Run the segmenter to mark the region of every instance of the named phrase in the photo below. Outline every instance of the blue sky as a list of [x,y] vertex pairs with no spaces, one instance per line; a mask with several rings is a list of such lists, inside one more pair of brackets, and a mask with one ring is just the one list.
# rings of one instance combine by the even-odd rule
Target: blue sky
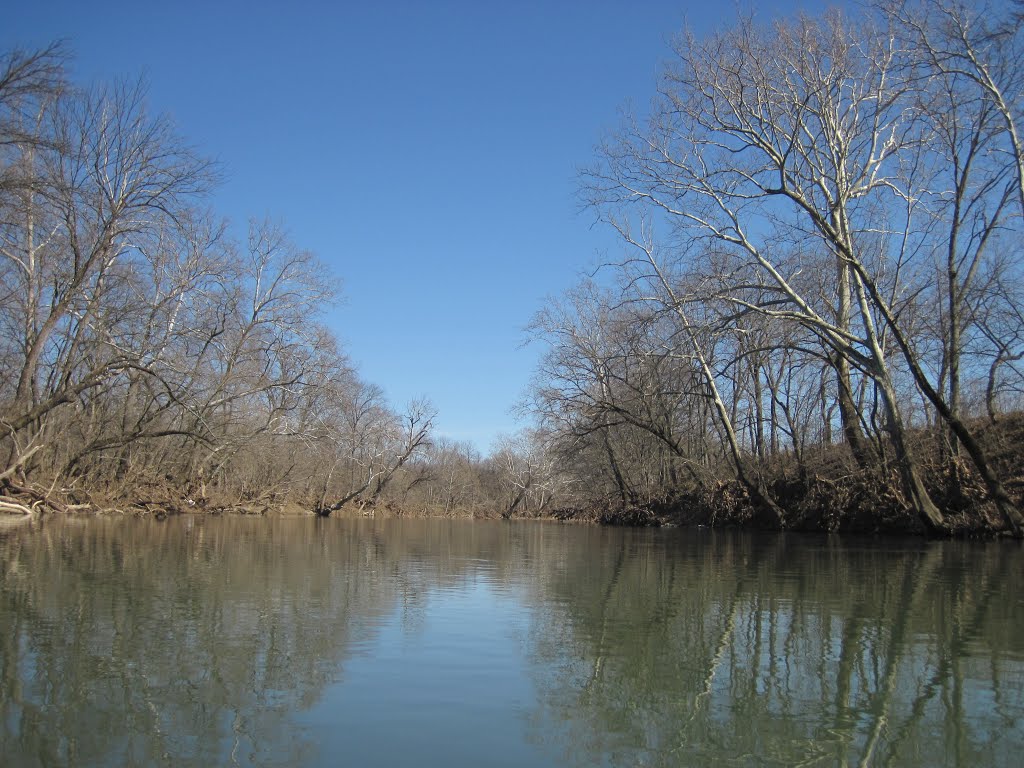
[[[343,282],[344,301],[327,318],[364,377],[382,386],[395,406],[424,395],[439,408],[438,432],[488,450],[496,435],[518,427],[511,409],[528,384],[539,349],[525,342],[524,328],[545,297],[562,291],[619,245],[577,205],[576,169],[588,163],[603,132],[615,126],[620,106],[648,102],[670,38],[686,21],[699,33],[733,19],[734,3],[579,0],[540,2],[101,2],[38,2],[9,4],[0,23],[0,48],[35,47],[66,37],[75,55],[73,75],[79,82],[143,75],[148,82],[151,108],[172,115],[186,139],[223,164],[226,178],[211,204],[241,228],[251,216],[283,221],[297,245],[313,251]],[[760,14],[818,9],[819,2],[759,2]]]

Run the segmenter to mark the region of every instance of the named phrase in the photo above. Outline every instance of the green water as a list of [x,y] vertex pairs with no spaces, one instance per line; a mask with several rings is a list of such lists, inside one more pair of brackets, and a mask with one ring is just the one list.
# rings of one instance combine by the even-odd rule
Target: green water
[[48,519],[0,530],[0,758],[2,766],[241,765],[375,766],[1018,765],[1024,745],[1024,552],[1016,545],[872,541],[723,532],[628,530],[526,523],[220,518],[187,517],[158,521]]

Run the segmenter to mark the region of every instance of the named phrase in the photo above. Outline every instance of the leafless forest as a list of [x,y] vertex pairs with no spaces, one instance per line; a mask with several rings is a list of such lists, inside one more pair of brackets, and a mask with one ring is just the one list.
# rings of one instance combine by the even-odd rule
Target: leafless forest
[[397,409],[350,365],[332,333],[317,320],[334,295],[324,268],[273,222],[254,221],[240,240],[207,203],[219,171],[146,104],[144,89],[131,82],[80,87],[69,78],[69,50],[9,51],[0,61],[0,358],[0,509],[11,512],[111,507],[126,510],[235,507],[262,512],[287,502],[323,514],[350,508],[451,515],[582,515],[620,521],[734,523],[833,530],[897,527],[940,534],[1005,531],[1021,537],[1024,322],[1021,221],[1024,214],[1024,4],[918,0],[777,21],[741,17],[711,36],[678,35],[649,102],[620,121],[579,176],[584,212],[619,233],[621,246],[597,272],[538,310],[529,328],[542,360],[521,406],[535,426],[502,440],[488,455],[432,434],[433,408],[423,401]]

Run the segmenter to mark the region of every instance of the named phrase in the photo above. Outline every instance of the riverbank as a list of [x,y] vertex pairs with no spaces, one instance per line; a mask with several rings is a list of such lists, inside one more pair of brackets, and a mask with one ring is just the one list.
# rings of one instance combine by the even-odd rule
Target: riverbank
[[[538,519],[601,525],[736,528],[856,534],[934,536],[903,498],[897,469],[883,461],[862,469],[844,446],[817,447],[799,463],[790,455],[765,463],[759,480],[784,514],[782,525],[752,499],[746,487],[736,480],[715,480],[657,499],[556,499],[541,511],[522,516]],[[183,514],[273,516],[314,516],[317,500],[301,494],[272,493],[245,499],[212,492],[209,496],[188,495],[172,484],[153,483],[118,489],[45,488],[0,479],[0,516],[12,518],[51,514],[122,515],[160,519]],[[984,483],[967,460],[942,446],[932,431],[917,432],[914,447],[920,461],[925,486],[947,520],[946,536],[964,538],[990,538],[1005,535],[1001,518],[986,493]],[[1017,414],[978,430],[1014,503],[1024,508],[1024,414]],[[492,518],[504,517],[497,508],[478,505],[428,506],[385,497],[373,503],[352,502],[333,513],[337,516]]]
[[[894,463],[881,462],[865,468],[858,467],[846,446],[816,447],[800,464],[788,456],[766,464],[759,479],[784,514],[784,526],[752,500],[746,488],[736,480],[719,481],[646,504],[610,503],[587,509],[565,510],[561,515],[613,525],[690,526],[796,530],[812,532],[933,536],[937,533],[928,529],[903,496],[899,475]],[[915,432],[913,448],[920,461],[924,485],[946,520],[948,537],[988,538],[1006,535],[1004,524],[979,475],[967,458],[944,446],[931,429]],[[1024,507],[1024,414],[1015,414],[996,423],[982,425],[978,432],[1006,489],[1017,509]]]

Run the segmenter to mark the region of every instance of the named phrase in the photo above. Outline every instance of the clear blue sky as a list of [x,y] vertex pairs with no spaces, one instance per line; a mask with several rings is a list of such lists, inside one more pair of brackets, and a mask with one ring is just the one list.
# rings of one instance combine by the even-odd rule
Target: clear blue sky
[[[439,432],[487,450],[496,434],[517,428],[510,409],[527,386],[539,349],[523,346],[525,326],[546,295],[558,294],[618,245],[575,202],[576,169],[589,162],[602,131],[615,126],[619,107],[629,100],[642,105],[651,98],[669,38],[686,22],[701,32],[734,18],[734,3],[577,0],[538,2],[189,2],[50,2],[9,2],[0,16],[0,48],[35,47],[66,37],[75,55],[73,75],[78,81],[145,75],[153,110],[172,114],[184,136],[224,166],[227,178],[212,201],[215,208],[242,228],[250,216],[282,220],[299,246],[313,251],[344,281],[344,302],[328,319],[364,377],[382,386],[395,406],[424,395],[439,408]],[[760,16],[819,9],[819,2],[757,2]]]

